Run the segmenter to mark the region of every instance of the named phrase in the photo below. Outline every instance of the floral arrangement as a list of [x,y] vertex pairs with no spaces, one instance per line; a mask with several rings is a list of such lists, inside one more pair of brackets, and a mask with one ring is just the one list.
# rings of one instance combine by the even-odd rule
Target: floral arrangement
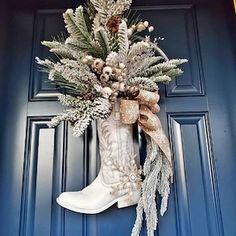
[[[68,35],[65,39],[49,41],[43,41],[42,44],[48,47],[52,53],[56,54],[58,58],[57,62],[47,59],[43,60],[36,58],[43,71],[47,72],[49,80],[60,88],[64,88],[65,94],[59,95],[59,101],[68,108],[65,112],[53,118],[49,124],[50,127],[55,127],[63,121],[68,121],[73,128],[73,134],[80,137],[93,119],[106,119],[111,113],[113,105],[118,99],[129,100],[137,99],[141,105],[146,97],[155,97],[158,91],[158,83],[169,83],[173,77],[180,76],[183,72],[178,66],[186,62],[186,59],[171,59],[170,61],[158,45],[158,40],[152,40],[150,34],[155,29],[148,21],[138,20],[130,10],[131,0],[89,0],[85,7],[79,6],[75,11],[68,9],[63,15]],[[157,223],[155,193],[157,192],[162,196],[161,215],[165,213],[169,191],[169,181],[172,175],[169,150],[162,148],[161,141],[168,142],[162,132],[158,134],[156,138],[146,128],[147,150],[147,157],[144,166],[144,180],[142,184],[142,194],[137,209],[137,218],[132,234],[134,236],[139,234],[141,228],[144,211],[146,216],[148,235],[153,235]],[[152,108],[157,106],[158,98],[152,102],[146,102],[147,107],[154,113],[160,110]],[[145,127],[141,121],[140,125],[145,132]],[[160,122],[155,120],[156,115],[153,116],[154,122]]]

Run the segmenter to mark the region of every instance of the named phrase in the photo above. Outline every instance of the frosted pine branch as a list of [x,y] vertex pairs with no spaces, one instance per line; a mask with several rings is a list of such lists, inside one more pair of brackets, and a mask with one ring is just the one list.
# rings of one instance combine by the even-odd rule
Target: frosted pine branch
[[73,125],[73,134],[74,136],[78,136],[82,135],[85,130],[93,119],[104,119],[108,117],[110,115],[111,111],[111,105],[107,99],[103,98],[98,98],[93,101],[89,100],[84,100],[84,101],[79,98],[75,98],[69,95],[60,95],[59,100],[62,104],[73,108],[68,109],[63,113],[53,118],[48,124],[50,128],[54,127],[58,125],[63,121],[68,121],[72,123]]
[[95,17],[94,19],[93,26],[95,30],[97,25],[98,27],[98,22],[100,21],[99,25],[100,27],[100,22],[104,27],[105,25],[108,13],[109,8],[112,6],[113,2],[114,1],[108,0],[90,0],[90,1],[93,5],[93,6],[97,11],[98,12]]
[[91,115],[93,119],[103,119],[107,118],[110,114],[112,110],[112,107],[108,100],[104,98],[96,98],[94,102],[92,112],[91,110]]
[[186,59],[173,59],[169,60],[169,63],[173,64],[177,66],[188,62],[188,60]]
[[143,203],[142,198],[140,198],[138,204],[138,206],[136,208],[136,220],[134,226],[132,230],[131,236],[138,236],[140,235],[141,227],[142,229],[143,215]]
[[44,41],[43,40],[42,45],[49,47],[50,49],[49,51],[54,53],[60,56],[65,58],[69,58],[71,59],[75,58],[73,51],[71,50],[63,43],[53,40],[54,41]]
[[36,58],[37,65],[38,63],[39,65],[47,67],[52,68],[54,67],[54,63],[51,61],[47,59],[43,60],[42,60],[37,57]]
[[138,236],[141,230],[142,222],[140,219],[142,219],[144,212],[146,216],[147,228],[148,236],[153,236],[157,226],[157,221],[158,221],[157,217],[156,196],[156,191],[162,198],[162,203],[161,201],[160,212],[162,216],[166,210],[167,206],[168,197],[170,192],[170,180],[172,176],[172,170],[168,161],[161,151],[159,149],[156,143],[151,140],[149,136],[146,136],[147,140],[147,154],[146,159],[144,165],[144,174],[145,178],[143,182],[142,189],[142,193],[137,208],[137,215],[135,224],[132,231],[132,236]]
[[164,74],[168,76],[170,77],[173,77],[182,75],[183,73],[183,71],[182,70],[178,68],[173,68],[175,69],[171,69]]
[[123,20],[121,24],[119,25],[118,36],[118,44],[119,48],[118,53],[120,58],[120,62],[123,62],[123,64],[126,60],[127,52],[128,54],[129,45],[127,33],[127,26],[125,21]]
[[152,49],[149,43],[142,41],[135,43],[130,47],[129,52],[127,58],[129,60],[133,60],[134,57],[140,55],[148,53],[151,53],[149,52],[153,50]]
[[98,43],[92,38],[90,33],[88,32],[88,28],[85,21],[83,12],[83,8],[84,7],[80,6],[77,9],[76,7],[75,14],[72,9],[68,9],[63,15],[67,30],[70,35],[70,36],[66,41],[65,43],[68,44],[74,45],[74,47],[77,47],[77,50],[86,51],[86,50],[95,55],[100,56],[101,56],[102,52],[102,48],[100,48]]
[[73,129],[73,136],[78,137],[82,135],[89,125],[92,120],[90,116],[87,112],[83,112],[85,113],[82,113],[81,117],[74,123],[73,127],[72,131]]
[[[67,28],[68,33],[79,40],[87,42],[89,38],[89,34],[86,28],[82,25],[82,29],[81,27],[80,29],[81,25],[80,23],[79,25],[75,18],[74,13],[75,12],[71,9],[67,9],[67,10],[64,14],[63,12],[64,21],[66,25],[66,30]],[[77,9],[77,17],[78,19],[78,14],[82,15],[83,7],[81,6],[80,5]]]
[[130,8],[132,1],[133,0],[116,0],[118,1],[113,1],[113,3],[111,7],[110,7],[108,12],[110,16],[111,15],[121,15],[127,10]]
[[97,30],[96,29],[94,33],[95,39],[96,40],[97,40],[99,44],[104,50],[104,53],[106,57],[110,52],[110,48],[108,35],[104,28],[103,27],[99,27]]
[[150,53],[143,54],[139,56],[134,57],[132,61],[130,61],[128,69],[128,77],[134,76],[138,77],[148,77],[149,75],[150,74],[146,73],[152,65],[157,63],[157,62],[163,58],[159,57],[154,57],[152,56],[152,52],[148,52]]
[[63,113],[59,114],[61,115],[56,116],[48,123],[48,127],[51,128],[58,126],[62,121],[74,121],[78,119],[79,119],[80,115],[79,111],[74,109],[69,109],[67,110]]
[[136,78],[132,78],[128,79],[127,84],[131,86],[135,86],[139,88],[140,89],[142,89],[150,91],[157,91],[158,88],[155,82],[153,82],[150,78],[144,77],[134,77]]
[[117,52],[112,52],[107,56],[106,61],[106,65],[111,67],[115,67],[118,66],[119,62],[119,56]]
[[151,80],[156,83],[168,83],[172,80],[171,77],[170,77],[166,75],[155,75],[149,78],[151,79]]

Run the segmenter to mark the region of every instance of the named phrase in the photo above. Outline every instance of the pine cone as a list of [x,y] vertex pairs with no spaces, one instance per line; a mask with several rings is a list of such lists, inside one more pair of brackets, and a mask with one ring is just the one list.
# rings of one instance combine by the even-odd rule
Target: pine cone
[[108,20],[106,24],[107,27],[109,31],[115,33],[119,30],[119,26],[121,22],[121,19],[117,16],[111,16]]

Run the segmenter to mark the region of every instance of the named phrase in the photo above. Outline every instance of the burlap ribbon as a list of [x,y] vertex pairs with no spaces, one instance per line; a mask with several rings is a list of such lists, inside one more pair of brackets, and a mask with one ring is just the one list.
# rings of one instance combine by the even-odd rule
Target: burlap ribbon
[[[170,164],[171,166],[171,154],[169,141],[165,134],[163,129],[161,125],[160,119],[158,117],[155,113],[159,113],[160,109],[159,105],[157,104],[160,98],[160,96],[155,92],[151,92],[143,90],[140,90],[139,94],[137,97],[133,98],[138,101],[139,105],[139,114],[138,123],[142,130],[147,134],[154,140],[166,157]],[[129,114],[125,114],[126,117]]]

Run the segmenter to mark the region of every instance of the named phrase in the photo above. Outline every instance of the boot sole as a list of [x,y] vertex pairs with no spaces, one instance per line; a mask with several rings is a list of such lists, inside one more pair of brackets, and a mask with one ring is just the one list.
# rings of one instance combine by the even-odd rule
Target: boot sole
[[58,198],[56,200],[59,205],[65,208],[74,212],[88,214],[97,214],[104,211],[113,205],[117,203],[117,207],[120,208],[122,208],[132,206],[137,204],[139,199],[139,193],[137,198],[136,196],[134,200],[135,201],[128,201],[128,195],[125,195],[118,198],[112,201],[106,205],[98,209],[93,210],[95,209],[89,210],[91,209],[86,209],[78,208],[74,206],[69,204],[62,201]]

